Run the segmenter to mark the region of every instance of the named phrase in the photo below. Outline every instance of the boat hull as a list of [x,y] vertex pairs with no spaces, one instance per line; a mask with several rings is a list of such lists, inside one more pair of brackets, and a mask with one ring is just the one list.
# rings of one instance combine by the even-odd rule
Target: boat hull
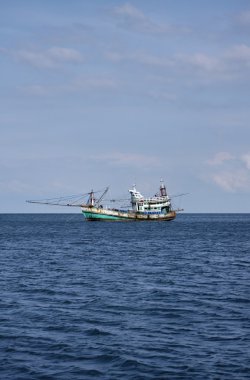
[[87,221],[170,221],[176,218],[176,211],[171,211],[166,214],[160,213],[150,213],[150,214],[130,212],[130,211],[126,212],[117,210],[109,210],[111,209],[104,210],[100,208],[91,207],[83,207],[82,212],[84,216]]

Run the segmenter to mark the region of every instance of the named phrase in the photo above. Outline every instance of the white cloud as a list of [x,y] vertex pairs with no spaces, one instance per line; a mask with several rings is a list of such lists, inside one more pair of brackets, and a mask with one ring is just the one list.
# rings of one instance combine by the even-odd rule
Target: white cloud
[[20,91],[28,95],[41,96],[52,96],[60,94],[73,93],[95,90],[101,90],[105,91],[112,90],[116,89],[118,85],[114,79],[107,77],[94,77],[90,78],[78,78],[67,83],[60,84],[56,86],[41,84],[30,85],[20,88]]
[[237,15],[236,19],[238,23],[239,24],[243,26],[250,26],[250,10],[245,10],[247,11],[244,11]]
[[219,59],[202,53],[193,53],[195,54],[187,55],[178,55],[176,58],[177,61],[182,62],[185,64],[188,64],[197,68],[202,69],[206,71],[212,71],[217,69],[220,68],[221,63],[220,63]]
[[199,83],[208,84],[222,82],[233,82],[240,79],[249,80],[250,56],[250,46],[243,44],[240,45],[236,45],[215,54],[207,54],[203,52],[196,52],[187,54],[179,53],[170,55],[158,55],[147,52],[134,52],[124,53],[117,51],[111,51],[105,54],[107,59],[116,63],[130,62],[140,64],[146,66],[150,66],[167,70],[173,75],[183,75],[185,81],[196,79]]
[[65,48],[57,47],[53,47],[48,50],[48,54],[53,58],[56,60],[68,61],[71,62],[78,62],[82,61],[83,57],[82,57],[81,53],[80,53],[74,49]]
[[242,155],[241,160],[242,158],[242,160],[245,164],[248,170],[249,169],[250,171],[250,153],[249,153]]
[[130,166],[140,168],[147,168],[151,167],[152,168],[160,166],[161,162],[159,158],[158,157],[140,154],[126,153],[115,152],[113,153],[100,155],[96,155],[91,157],[93,160],[102,161],[106,161],[107,164],[118,166]]
[[211,165],[215,166],[223,164],[226,161],[235,159],[234,158],[234,156],[227,152],[218,152],[220,153],[216,153],[214,157],[211,159],[207,161],[209,165]]
[[242,45],[236,45],[232,47],[224,53],[224,57],[229,60],[234,61],[243,61],[249,63],[250,63],[250,47],[244,44],[240,44]]
[[188,55],[179,54],[172,56],[158,56],[143,52],[129,53],[126,54],[117,52],[109,52],[106,54],[106,58],[116,63],[130,61],[149,66],[177,69],[180,71],[180,69],[194,68],[197,73],[197,68],[201,70],[207,71],[214,71],[218,70],[222,68],[222,62],[217,58],[200,53],[196,53]]
[[147,65],[155,66],[168,67],[173,66],[174,63],[173,60],[172,60],[167,57],[158,57],[153,55],[140,53],[135,56],[135,57],[139,62]]
[[127,29],[136,31],[142,33],[156,34],[181,33],[186,33],[190,31],[186,28],[180,27],[176,27],[169,24],[156,22],[152,20],[144,13],[139,9],[129,3],[125,3],[124,5],[118,6],[114,8],[113,13],[116,17],[117,20],[121,26]]
[[165,91],[153,91],[153,90],[148,92],[148,96],[156,100],[159,100],[168,102],[172,102],[176,101],[177,97],[174,93],[169,93]]
[[21,91],[28,95],[41,96],[46,96],[51,94],[52,92],[52,88],[48,86],[42,85],[29,85],[31,86],[26,86],[22,88],[20,88]]
[[71,87],[73,89],[79,89],[90,88],[95,89],[93,88],[102,89],[113,89],[117,87],[117,83],[114,79],[105,77],[94,77],[90,78],[82,78],[75,81],[74,82]]
[[238,190],[250,190],[250,177],[247,172],[246,170],[242,169],[241,170],[233,171],[225,171],[215,174],[212,176],[212,180],[220,187],[225,190],[230,192],[234,192]]
[[146,17],[145,17],[144,13],[135,7],[128,3],[125,4],[115,8],[114,11],[115,14],[124,16],[137,20],[145,20]]
[[247,153],[240,156],[234,156],[227,152],[219,152],[211,159],[206,162],[213,168],[212,172],[208,173],[207,178],[218,186],[224,190],[229,192],[244,191],[250,191],[250,153]]
[[65,63],[79,63],[84,61],[83,57],[81,53],[74,49],[65,48],[59,47],[53,47],[44,51],[24,50],[20,50],[14,53],[14,55],[17,59],[25,62],[33,66],[40,68],[57,68],[58,64]]
[[109,52],[107,53],[106,54],[106,58],[111,61],[116,62],[124,62],[128,61],[135,62],[145,65],[151,66],[166,67],[170,67],[174,65],[174,60],[167,57],[162,57],[142,52],[138,52],[130,54],[126,54],[117,52]]
[[120,25],[126,28],[132,30],[130,29],[135,30],[139,32],[146,33],[150,32],[151,33],[159,32],[159,26],[146,17],[144,13],[135,7],[128,3],[125,4],[115,8],[113,12],[117,17],[117,18],[120,23]]
[[243,78],[244,81],[249,80],[250,56],[250,46],[244,44],[233,46],[218,53],[210,55],[199,52],[187,55],[179,54],[175,56],[175,62],[180,71],[184,73],[188,68],[193,78],[197,78],[204,83],[209,83],[213,82],[218,83],[218,81],[227,82],[233,82]]

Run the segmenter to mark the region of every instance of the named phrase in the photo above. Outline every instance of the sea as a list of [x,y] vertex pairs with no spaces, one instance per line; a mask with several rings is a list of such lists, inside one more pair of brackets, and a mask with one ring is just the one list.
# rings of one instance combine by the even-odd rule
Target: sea
[[188,214],[182,213],[173,222],[86,222],[81,214],[0,214],[0,380],[52,380],[105,379],[109,380],[186,379],[250,379],[250,214]]

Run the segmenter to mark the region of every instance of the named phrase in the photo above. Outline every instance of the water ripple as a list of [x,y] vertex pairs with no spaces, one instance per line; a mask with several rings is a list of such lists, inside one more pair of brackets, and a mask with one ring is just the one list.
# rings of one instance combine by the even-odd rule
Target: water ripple
[[0,374],[3,379],[48,380],[89,379],[183,379],[250,379],[250,271],[250,245],[249,241],[250,215],[181,215],[173,223],[85,223],[80,215],[2,215],[0,217],[0,365]]

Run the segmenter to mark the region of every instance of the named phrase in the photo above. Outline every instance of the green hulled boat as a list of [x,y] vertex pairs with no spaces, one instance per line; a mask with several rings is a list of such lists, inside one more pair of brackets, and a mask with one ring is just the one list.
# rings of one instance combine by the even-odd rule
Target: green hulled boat
[[[176,218],[176,211],[172,210],[170,199],[167,193],[165,185],[161,182],[159,193],[150,198],[146,198],[138,191],[137,191],[135,186],[129,191],[131,198],[130,197],[131,208],[125,210],[121,209],[106,207],[100,203],[100,199],[95,200],[95,193],[91,190],[88,201],[86,205],[82,205],[81,208],[83,214],[86,220],[91,221],[170,221]],[[101,198],[102,199],[108,190],[106,188],[105,191]]]
[[164,183],[161,181],[159,192],[152,197],[148,198],[143,196],[138,190],[137,192],[135,185],[129,191],[130,195],[130,199],[123,199],[123,201],[129,201],[129,206],[116,208],[106,205],[108,204],[117,202],[120,200],[107,200],[105,197],[108,191],[108,187],[103,191],[101,192],[101,196],[97,197],[97,192],[92,191],[88,193],[69,196],[65,197],[45,199],[46,200],[31,200],[26,202],[69,207],[80,207],[83,215],[87,221],[170,221],[176,218],[176,211],[183,211],[181,210],[173,210],[172,207],[170,198],[167,193]]

